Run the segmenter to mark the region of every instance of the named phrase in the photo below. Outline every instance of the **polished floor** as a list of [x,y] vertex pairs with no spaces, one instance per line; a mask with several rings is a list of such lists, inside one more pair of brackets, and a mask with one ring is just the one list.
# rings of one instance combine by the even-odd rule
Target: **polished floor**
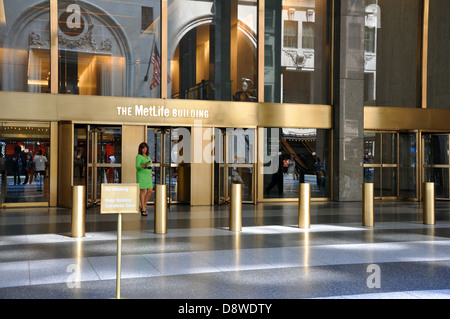
[[[361,203],[313,202],[311,206],[311,229],[298,229],[298,207],[296,203],[243,205],[242,232],[229,231],[229,209],[227,205],[211,207],[170,206],[168,213],[168,233],[163,235],[154,234],[153,206],[148,217],[137,215],[123,215],[120,297],[134,299],[295,299],[299,298],[366,299],[376,298],[403,299],[450,299],[450,201],[436,201],[436,225],[424,225],[422,221],[422,203],[398,201],[375,201],[375,227],[362,227]],[[80,239],[71,238],[71,210],[59,208],[0,208],[0,299],[107,299],[116,297],[117,215],[100,215],[98,207],[86,210],[86,236]]]

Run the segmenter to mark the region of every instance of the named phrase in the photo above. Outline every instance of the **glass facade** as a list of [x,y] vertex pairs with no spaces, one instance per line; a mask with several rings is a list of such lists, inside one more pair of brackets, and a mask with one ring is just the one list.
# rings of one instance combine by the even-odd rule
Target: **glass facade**
[[450,62],[448,58],[450,55],[450,47],[448,44],[450,41],[450,22],[447,15],[450,11],[450,5],[449,1],[443,0],[432,0],[430,3],[430,17],[429,21],[428,54],[427,67],[428,71],[427,88],[427,108],[434,108],[447,109],[450,107],[449,103],[450,99]]
[[129,2],[124,5],[119,5],[115,2],[94,0],[88,2],[72,1],[58,1],[58,43],[59,57],[58,92],[68,94],[114,96],[149,97],[160,97],[158,78],[160,70],[159,41],[160,34],[159,29],[160,1],[144,0]]
[[[423,93],[428,108],[449,109],[450,86],[448,60],[449,23],[446,17],[450,4],[447,0],[364,0],[364,12],[357,12],[363,27],[359,24],[348,26],[351,32],[332,22],[343,12],[331,12],[336,3],[331,0],[264,1],[264,7],[256,0],[172,0],[102,1],[48,0],[32,4],[24,0],[0,0],[0,91],[54,94],[40,94],[39,106],[55,103],[45,111],[45,116],[31,121],[53,121],[42,126],[48,129],[55,122],[69,120],[58,113],[59,102],[69,98],[53,99],[53,95],[72,95],[150,98],[160,99],[169,108],[183,103],[174,99],[254,102],[256,117],[263,117],[270,103],[331,105],[333,84],[332,65],[342,62],[331,41],[359,31],[364,35],[364,56],[355,57],[364,65],[364,87],[356,87],[364,96],[364,106],[424,108]],[[264,188],[263,199],[297,198],[299,181],[311,183],[314,198],[330,198],[332,194],[331,179],[331,130],[334,122],[317,130],[312,123],[305,128],[289,124],[284,113],[278,118],[259,119],[249,124],[231,124],[256,130],[251,138],[259,141],[258,128],[267,127],[264,137],[264,151],[277,158],[270,162],[280,169],[280,179],[266,169],[262,179],[255,169],[259,156],[249,162],[235,163],[232,159],[213,173],[227,185],[241,179],[246,186],[246,199],[253,201],[257,192]],[[375,182],[378,197],[420,197],[418,184],[422,176],[443,175],[439,183],[449,188],[448,167],[440,163],[422,163],[417,159],[427,145],[419,142],[422,132],[407,133],[389,127],[383,132],[365,132],[364,180]],[[188,201],[187,186],[191,181],[189,164],[174,162],[170,155],[162,165],[155,157],[155,178],[161,175],[174,185],[169,190],[173,201]],[[102,156],[98,154],[100,162],[88,164],[91,158],[74,158],[74,180],[90,174],[99,186],[104,181],[119,181],[123,170],[121,162],[102,161]],[[3,132],[0,141],[6,166],[2,181],[2,202],[15,201],[5,186],[30,176],[21,171],[14,182],[8,159],[13,153],[9,145],[17,135]],[[80,147],[93,152],[95,143],[89,144],[91,133],[77,118],[74,149],[76,157]],[[165,139],[168,148],[172,148],[181,140],[175,127],[190,130],[190,121],[168,119],[163,124],[169,127],[170,134]],[[227,108],[241,103],[216,103],[220,110],[207,125],[222,130],[237,128],[221,122],[225,115],[230,118]],[[34,138],[29,136],[16,142],[24,153],[35,154],[37,145],[29,148],[25,144],[31,141],[50,147],[50,136]],[[147,127],[149,141],[154,134],[156,146],[163,135],[151,118],[132,123]],[[104,121],[120,130],[115,135],[122,135],[122,119]],[[87,119],[93,128],[102,116]],[[167,86],[162,89],[161,76],[167,72]],[[355,38],[349,35],[348,47],[362,45],[351,41]],[[30,124],[25,120],[14,127],[26,127]],[[45,195],[39,195],[35,201],[45,201]],[[20,200],[30,201],[25,191]],[[421,164],[429,166],[420,174]],[[264,45],[260,47],[259,39],[264,39]],[[294,105],[301,110],[306,105]],[[265,168],[272,166],[265,161]]]
[[315,129],[287,128],[265,128],[264,133],[264,198],[298,198],[299,190],[299,183],[307,183],[311,184],[311,198],[329,198],[331,194],[331,130]]
[[257,101],[257,91],[257,4],[256,0],[247,1],[227,0],[208,1],[202,0],[168,0],[168,67],[169,71],[168,96],[172,98],[189,99],[203,99],[221,101]]
[[421,23],[422,1],[418,0],[366,0],[365,17],[365,56],[364,89],[365,105],[370,106],[421,107],[420,90],[420,74],[421,56],[418,49],[421,39],[420,27]]
[[424,147],[424,158],[423,162],[424,166],[424,182],[433,182],[435,187],[435,194],[436,198],[448,200],[450,199],[450,183],[449,185],[450,177],[450,134],[431,134],[429,135],[424,135],[423,139]]
[[0,204],[9,203],[47,202],[49,198],[49,190],[50,144],[50,128],[49,123],[44,123],[0,122]]
[[50,1],[43,1],[38,4],[31,3],[25,0],[20,0],[16,1],[0,1],[0,91],[10,91],[44,93],[50,93]]
[[[58,61],[57,75],[51,75],[51,47],[50,0],[32,6],[25,0],[14,1],[2,0],[0,8],[0,90],[8,91],[50,93],[51,81],[58,81],[57,92],[65,94],[160,98],[161,72],[167,72],[169,98],[202,99],[221,101],[257,101],[258,75],[258,1],[236,1],[169,0],[167,9],[168,47],[161,49],[161,1],[143,0],[119,3],[98,0],[84,1],[57,0],[57,13]],[[332,0],[327,0],[265,1],[264,32],[264,101],[278,103],[331,104],[331,68]],[[423,0],[365,0],[364,59],[364,98],[366,106],[386,106],[421,107],[421,59]],[[448,108],[449,84],[448,52],[449,22],[444,16],[450,4],[444,0],[430,0],[429,5],[429,31],[427,35],[427,105],[431,108]],[[168,66],[161,66],[161,50],[167,50]]]
[[[44,1],[30,6],[28,1],[1,1],[0,14],[0,59],[1,67],[0,90],[30,92],[50,93],[50,80],[58,81],[58,93],[85,95],[148,97],[160,97],[157,77],[159,73],[160,1],[145,0],[129,2],[119,5],[115,2],[101,1],[81,1],[59,0],[57,9],[58,65],[58,76],[51,77],[50,68],[51,35],[50,14],[50,1]],[[9,79],[11,74],[15,74],[14,80]]]
[[264,84],[264,102],[314,104],[330,104],[331,24],[331,1],[323,0],[305,0],[285,1],[265,1],[265,26],[264,71],[265,75]]

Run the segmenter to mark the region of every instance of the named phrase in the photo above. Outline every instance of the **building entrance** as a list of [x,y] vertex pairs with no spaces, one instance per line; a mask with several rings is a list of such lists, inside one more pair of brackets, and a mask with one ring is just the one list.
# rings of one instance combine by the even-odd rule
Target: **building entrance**
[[50,198],[50,123],[44,122],[12,122],[0,122],[0,206],[11,206],[23,204],[44,205],[48,205]]
[[423,134],[423,170],[424,182],[435,182],[435,199],[450,200],[450,187],[449,183],[450,179],[449,175],[450,173],[450,163],[449,159],[450,149],[450,134]]
[[74,185],[86,185],[86,198],[88,207],[100,204],[101,196],[101,183],[121,183],[121,170],[122,156],[121,152],[122,144],[122,130],[120,126],[77,125],[74,129],[74,168],[73,173]]
[[418,172],[417,131],[412,132],[365,132],[364,137],[364,182],[369,183],[374,183],[374,197],[378,199],[400,199],[418,200],[418,185],[417,180]]
[[215,135],[214,142],[215,155],[214,166],[214,202],[217,204],[223,204],[229,202],[230,198],[230,184],[243,184],[242,189],[242,201],[246,203],[255,203],[255,174],[256,162],[255,129],[250,128],[246,129],[238,128],[216,128],[214,134]]
[[[168,204],[177,203],[189,203],[190,199],[190,175],[191,169],[190,165],[191,143],[190,129],[185,127],[147,127],[147,143],[149,146],[149,151],[153,164],[153,184],[163,184],[167,185],[167,192]],[[154,195],[151,196],[150,201],[154,201]]]

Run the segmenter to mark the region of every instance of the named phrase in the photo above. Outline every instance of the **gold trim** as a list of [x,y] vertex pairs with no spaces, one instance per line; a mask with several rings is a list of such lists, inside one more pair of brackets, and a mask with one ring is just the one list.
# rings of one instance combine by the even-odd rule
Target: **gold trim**
[[50,91],[53,95],[58,93],[58,64],[59,60],[58,47],[58,0],[50,0],[50,37],[51,53],[50,61],[51,75],[50,73],[51,79],[51,84]]
[[59,159],[58,155],[59,151],[58,134],[59,131],[58,126],[58,122],[52,121],[50,124],[50,147],[49,170],[50,170],[49,177],[49,187],[50,191],[49,196],[49,205],[53,207],[57,205],[58,185],[58,167]]
[[168,79],[168,52],[167,54],[168,42],[167,38],[168,36],[168,0],[162,0],[161,3],[161,20],[160,18],[161,23],[160,27],[161,33],[160,42],[161,48],[165,48],[160,50],[161,64],[161,85],[160,83],[161,97],[164,98],[168,98],[168,87],[167,83]]
[[8,208],[25,207],[47,207],[49,206],[48,202],[18,202],[16,203],[2,203],[1,206],[3,208]]
[[333,124],[332,121],[332,115],[333,111],[331,106],[327,105],[288,104],[274,103],[265,103],[259,105],[258,120],[258,125],[262,127],[295,127],[306,128],[331,129]]
[[[2,118],[5,121],[19,120],[24,121],[67,121],[72,123],[121,124],[138,125],[142,124],[151,125],[175,125],[190,126],[194,125],[196,120],[201,121],[203,127],[241,127],[245,128],[254,127],[293,127],[327,129],[332,129],[332,116],[333,110],[331,105],[284,104],[280,103],[262,103],[195,100],[157,99],[122,97],[96,96],[82,96],[76,95],[11,92],[0,92],[0,97],[3,103]],[[130,108],[134,109],[136,105],[163,107],[169,109],[171,113],[175,109],[190,111],[207,111],[209,115],[200,118],[186,117],[164,117],[138,116],[134,114],[128,115],[118,114],[118,107]],[[17,114],[17,105],[21,105],[21,113]]]
[[258,50],[258,74],[257,97],[259,102],[264,102],[264,75],[265,65],[264,61],[265,57],[264,50],[265,52],[265,0],[258,0],[258,13],[257,17],[258,21],[258,46],[257,44]]
[[58,95],[41,93],[13,92],[4,91],[0,92],[1,108],[1,121],[44,121],[46,122],[58,120]]
[[428,47],[429,39],[428,41],[429,33],[428,35],[429,25],[429,7],[430,5],[429,0],[423,0],[423,14],[422,37],[422,68],[421,72],[422,76],[422,99],[421,108],[427,108],[427,88],[428,80],[427,76],[428,70]]
[[[293,203],[298,203],[299,198],[263,198],[258,200],[258,203],[274,203],[278,202]],[[330,197],[311,197],[311,202],[317,202],[330,201],[333,199]]]
[[428,109],[414,108],[392,107],[370,107],[366,106],[364,109],[364,130],[416,130],[439,131],[450,131],[450,109]]
[[330,65],[330,104],[334,106],[334,52],[335,44],[334,40],[335,28],[335,20],[334,16],[335,8],[335,0],[330,1],[332,5],[331,12],[331,37],[330,60],[331,58]]

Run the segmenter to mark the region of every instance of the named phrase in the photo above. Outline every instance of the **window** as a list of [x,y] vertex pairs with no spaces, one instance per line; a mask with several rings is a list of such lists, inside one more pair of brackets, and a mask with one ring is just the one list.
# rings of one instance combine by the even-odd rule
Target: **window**
[[[264,72],[265,102],[307,104],[330,104],[331,100],[331,66],[330,52],[331,34],[331,0],[285,1],[265,1],[265,59]],[[269,95],[268,85],[271,87]]]
[[303,22],[302,27],[302,48],[305,49],[314,49],[314,23],[312,22]]
[[153,7],[149,7],[143,6],[141,10],[141,31],[153,31]]
[[371,53],[375,53],[375,28],[373,28],[365,27],[364,49],[365,51],[366,52]]
[[298,21],[284,21],[284,32],[283,43],[284,47],[297,48],[298,46]]

